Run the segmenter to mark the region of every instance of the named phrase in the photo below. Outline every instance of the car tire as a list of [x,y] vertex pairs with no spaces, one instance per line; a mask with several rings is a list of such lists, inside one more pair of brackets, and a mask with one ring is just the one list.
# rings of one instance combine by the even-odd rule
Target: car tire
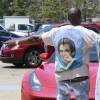
[[36,68],[41,65],[42,61],[39,57],[39,56],[42,51],[43,50],[37,49],[32,48],[28,50],[25,54],[24,58],[24,62],[26,67],[31,67]]

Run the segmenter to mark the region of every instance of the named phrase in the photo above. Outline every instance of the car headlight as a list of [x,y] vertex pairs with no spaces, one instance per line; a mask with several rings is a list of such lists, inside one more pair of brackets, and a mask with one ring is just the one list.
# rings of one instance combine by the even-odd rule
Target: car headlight
[[20,48],[19,47],[19,45],[17,44],[14,46],[12,47],[8,45],[10,44],[3,44],[1,48],[1,50],[8,49],[12,49],[12,50]]
[[30,83],[31,89],[38,91],[40,91],[42,86],[42,85],[39,80],[35,72],[32,72],[31,76],[30,77]]
[[7,44],[3,44],[1,48],[1,50],[7,49],[8,48]]

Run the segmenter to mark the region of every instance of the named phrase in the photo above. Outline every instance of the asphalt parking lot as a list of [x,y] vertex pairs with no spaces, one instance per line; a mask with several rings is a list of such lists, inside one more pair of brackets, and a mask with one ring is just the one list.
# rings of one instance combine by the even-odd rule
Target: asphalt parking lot
[[23,74],[28,70],[30,69],[28,68],[23,68],[22,66],[18,67],[11,64],[6,63],[2,63],[0,60],[0,100],[21,100],[21,82]]

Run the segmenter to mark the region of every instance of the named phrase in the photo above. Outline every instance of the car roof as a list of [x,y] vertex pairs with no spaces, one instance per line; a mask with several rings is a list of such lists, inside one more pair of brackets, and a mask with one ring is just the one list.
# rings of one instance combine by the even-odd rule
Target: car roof
[[20,37],[22,37],[18,35],[8,31],[2,30],[0,30],[1,33],[4,32],[14,35],[15,36]]

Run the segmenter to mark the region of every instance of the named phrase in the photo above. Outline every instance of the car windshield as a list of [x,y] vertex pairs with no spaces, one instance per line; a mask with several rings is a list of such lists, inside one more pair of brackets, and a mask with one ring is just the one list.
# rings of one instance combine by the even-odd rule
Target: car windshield
[[43,27],[42,25],[37,32],[35,34],[39,35],[49,31],[53,28],[54,28],[54,25],[48,25]]

